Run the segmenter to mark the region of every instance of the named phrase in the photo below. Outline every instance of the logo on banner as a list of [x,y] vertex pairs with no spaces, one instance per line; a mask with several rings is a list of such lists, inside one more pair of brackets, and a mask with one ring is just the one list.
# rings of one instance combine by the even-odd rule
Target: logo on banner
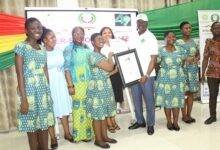
[[[213,22],[219,22],[220,18],[220,15],[216,13],[210,15],[206,14],[203,14],[202,16],[202,20],[205,21],[210,21],[211,20]],[[209,16],[210,16],[210,17],[209,18]]]
[[131,15],[129,14],[115,14],[115,26],[131,26]]
[[219,14],[215,13],[216,14],[212,14],[211,17],[211,21],[214,22],[219,22],[220,18]]
[[78,18],[79,18],[80,23],[86,23],[91,24],[95,22],[96,20],[96,18],[94,14],[92,13],[81,13]]
[[206,14],[203,14],[202,16],[202,20],[207,21],[209,18],[210,17]]

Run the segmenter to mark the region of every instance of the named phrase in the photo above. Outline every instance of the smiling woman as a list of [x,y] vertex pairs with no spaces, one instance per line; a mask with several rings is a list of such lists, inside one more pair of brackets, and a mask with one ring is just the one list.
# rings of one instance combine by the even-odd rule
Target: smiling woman
[[56,0],[29,0],[27,1],[23,0],[19,1],[13,0],[7,1],[9,0],[0,0],[0,52],[0,98],[0,127],[0,132],[7,132],[13,130],[17,125],[17,119],[16,113],[18,98],[16,90],[17,84],[14,63],[14,54],[13,49],[16,43],[20,42],[25,40],[26,36],[24,30],[24,24],[25,20],[24,15],[24,8],[29,6],[33,7],[37,6],[52,7],[56,6]]
[[87,141],[91,140],[93,136],[91,120],[87,115],[85,107],[85,102],[87,99],[87,95],[88,83],[90,79],[90,74],[91,76],[89,65],[89,59],[88,59],[92,51],[83,43],[85,32],[84,34],[84,30],[82,27],[76,26],[72,31],[72,38],[73,42],[68,45],[65,49],[64,52],[64,60],[65,58],[64,65],[65,74],[67,81],[69,93],[72,95],[73,103],[72,111],[73,129],[73,138],[75,142],[83,141]]
[[53,126],[55,122],[54,117],[52,102],[50,91],[48,83],[48,77],[46,61],[46,51],[42,46],[37,43],[41,36],[43,31],[40,21],[35,18],[28,18],[25,23],[25,27],[27,38],[25,41],[17,44],[14,49],[15,53],[15,62],[20,98],[20,107],[18,111],[18,127],[19,131],[23,132],[27,132],[29,143],[30,149],[37,149],[48,150],[48,127]]
[[191,116],[191,112],[193,107],[193,100],[194,102],[193,94],[197,93],[199,90],[199,69],[198,65],[199,59],[200,59],[198,46],[195,41],[191,38],[192,26],[188,21],[183,21],[180,25],[180,29],[182,33],[182,38],[178,40],[177,39],[177,43],[185,49],[187,54],[186,64],[184,68],[185,72],[187,76],[187,83],[189,87],[188,91],[186,92],[187,96],[187,98],[185,101],[185,105],[183,109],[181,109],[182,111],[182,120],[186,123],[192,123],[197,121]]
[[[73,143],[73,139],[70,133],[69,127],[69,123],[68,118],[71,112],[72,112],[71,107],[72,105],[70,96],[68,92],[68,89],[64,73],[63,65],[64,65],[63,51],[61,49],[55,48],[56,42],[57,42],[55,34],[52,30],[44,28],[43,33],[41,38],[47,51],[47,63],[49,79],[51,95],[53,102],[53,107],[55,117],[60,119],[64,130],[64,138]],[[56,139],[55,134],[54,126],[48,128],[48,130],[51,137],[51,146],[49,146],[53,149],[58,147],[58,143]]]
[[108,58],[107,58],[102,54],[100,52],[104,45],[104,40],[100,33],[94,33],[91,37],[91,42],[94,48],[94,52],[90,54],[89,60],[90,58],[91,77],[89,83],[89,87],[87,93],[88,98],[87,99],[86,103],[86,107],[88,114],[93,120],[93,129],[95,133],[95,142],[94,144],[102,148],[108,148],[111,146],[106,142],[111,143],[116,143],[118,142],[114,139],[109,138],[107,134],[107,119],[111,117],[114,117],[116,113],[116,104],[114,98],[114,96],[111,84],[108,74],[110,72],[114,69],[114,64],[112,58],[113,52],[109,53]]
[[[172,130],[179,131],[180,129],[178,122],[179,110],[184,107],[184,102],[186,87],[186,78],[183,69],[184,60],[185,60],[187,56],[185,50],[181,47],[177,45],[175,45],[176,36],[175,35],[172,31],[167,31],[165,34],[165,40],[166,44],[165,46],[160,48],[158,56],[157,61],[160,67],[157,78],[155,88],[155,97],[157,106],[161,106],[165,108],[164,109],[167,121],[167,126],[168,130]],[[171,116],[171,111],[172,113],[173,116]]]
[[[116,63],[115,66],[113,70],[109,73],[110,79],[112,85],[115,98],[116,103],[117,101],[118,107],[119,112],[120,110],[120,104],[121,106],[124,100],[123,93],[123,87],[122,80],[118,71],[118,68]],[[102,36],[105,43],[100,52],[106,56],[108,56],[111,52],[115,53],[120,50],[117,49],[113,49],[113,47],[111,47],[110,42],[111,39],[115,39],[115,37],[111,28],[109,27],[103,27],[100,31],[100,33]],[[120,130],[120,128],[116,122],[115,117],[116,116],[112,116],[107,118],[106,117],[107,122],[108,130],[113,133],[117,132],[116,131],[116,130]]]

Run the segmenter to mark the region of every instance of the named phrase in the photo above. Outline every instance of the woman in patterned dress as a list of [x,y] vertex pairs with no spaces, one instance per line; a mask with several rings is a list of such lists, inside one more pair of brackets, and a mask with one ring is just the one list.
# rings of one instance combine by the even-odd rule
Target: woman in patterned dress
[[[113,71],[109,73],[110,79],[113,89],[113,91],[116,103],[117,108],[116,109],[120,112],[122,109],[121,105],[122,106],[124,101],[123,92],[123,85],[122,80],[118,71],[118,69],[115,64],[114,70]],[[101,53],[105,55],[107,57],[109,52],[114,52],[110,45],[110,40],[115,38],[115,37],[111,28],[109,27],[103,27],[100,32],[103,38],[105,43],[101,51]],[[120,128],[116,122],[115,117],[116,116],[111,116],[113,117],[107,118],[107,121],[108,129],[111,133],[115,133],[117,131],[115,130],[120,130]]]
[[73,137],[75,142],[84,141],[88,141],[92,139],[93,135],[91,118],[88,117],[86,111],[85,107],[85,103],[87,99],[87,94],[86,94],[88,86],[88,83],[90,79],[90,75],[89,58],[92,52],[87,46],[83,44],[84,36],[85,36],[84,29],[81,27],[75,27],[72,32],[72,34],[73,42],[71,43],[65,48],[64,53],[64,60],[65,60],[64,64],[65,74],[67,81],[69,92],[71,94],[76,93],[72,96],[73,100],[72,107],[73,133]]
[[160,48],[157,61],[158,61],[160,68],[158,73],[158,77],[157,77],[155,90],[156,98],[156,105],[164,107],[164,109],[167,121],[167,128],[170,130],[174,130],[179,131],[180,129],[178,122],[179,110],[184,107],[184,100],[186,85],[186,78],[183,69],[183,63],[185,59],[186,55],[184,50],[181,47],[174,44],[176,39],[175,35],[173,32],[169,31],[165,33],[165,38],[166,44],[165,46]]
[[115,143],[118,142],[114,139],[109,138],[107,135],[107,125],[106,118],[108,118],[112,117],[116,115],[116,103],[115,101],[111,83],[108,74],[113,70],[114,66],[114,64],[112,58],[112,51],[109,55],[108,60],[102,53],[101,55],[100,51],[104,44],[104,41],[100,33],[94,33],[91,37],[91,41],[94,48],[94,52],[90,55],[91,78],[89,82],[89,85],[87,93],[88,98],[86,102],[86,106],[88,114],[93,120],[93,129],[95,133],[95,142],[94,144],[100,147],[105,148],[109,148],[110,146],[106,142],[111,143]]
[[19,111],[17,116],[18,118],[18,127],[19,131],[26,132],[28,136],[29,144],[31,150],[48,150],[48,127],[53,126],[55,122],[54,118],[53,107],[53,103],[51,98],[50,91],[48,83],[48,77],[46,59],[46,49],[37,43],[41,36],[43,31],[40,21],[35,18],[28,18],[25,23],[25,28],[27,37],[25,41],[17,44],[14,49],[15,53],[15,63],[18,82],[18,86],[19,90],[21,103]]
[[[41,39],[47,51],[47,63],[49,78],[51,94],[53,102],[54,113],[55,117],[60,119],[63,127],[64,133],[64,137],[66,137],[71,142],[73,142],[73,139],[69,129],[69,123],[68,118],[72,111],[71,107],[71,103],[72,101],[68,92],[68,90],[63,67],[64,64],[63,51],[59,49],[55,48],[56,42],[56,37],[53,31],[49,29],[44,28],[43,33]],[[49,132],[51,139],[51,148],[57,148],[58,146],[57,140],[56,140],[54,127],[49,127]]]
[[187,99],[185,99],[185,104],[183,109],[182,107],[182,120],[186,123],[192,123],[196,121],[192,116],[191,118],[191,113],[193,105],[193,99],[194,93],[197,93],[199,90],[199,69],[198,65],[199,57],[199,51],[195,42],[190,36],[192,29],[191,25],[189,22],[185,21],[180,24],[180,28],[183,36],[182,35],[182,39],[177,40],[177,42],[185,51],[186,49],[187,56],[186,63],[184,68],[187,78],[187,84],[189,88],[187,92],[186,91]]

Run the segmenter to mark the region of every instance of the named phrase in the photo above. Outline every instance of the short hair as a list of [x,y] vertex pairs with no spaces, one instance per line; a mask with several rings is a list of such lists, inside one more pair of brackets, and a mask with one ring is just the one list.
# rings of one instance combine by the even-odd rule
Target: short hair
[[92,43],[93,40],[94,41],[97,36],[101,36],[101,34],[99,33],[96,33],[92,34],[90,39]]
[[38,21],[40,24],[40,21],[36,18],[33,17],[26,19],[25,24],[25,28],[26,30],[29,26],[31,24],[35,21]]
[[109,29],[112,34],[112,39],[116,39],[115,38],[114,34],[111,28],[109,27],[103,27],[100,31],[101,36],[102,35],[105,29]]
[[169,30],[164,33],[164,38],[166,38],[167,37],[169,33],[175,33],[173,31]]
[[182,29],[184,25],[189,24],[190,24],[188,21],[184,21],[180,23],[179,28]]
[[219,23],[220,23],[220,22],[216,21],[217,22],[212,23],[211,28],[215,27],[213,26],[215,25]]
[[46,37],[48,33],[53,32],[52,30],[45,27],[43,27],[43,31],[42,35],[40,39],[40,43],[44,41],[42,40]]
[[84,27],[79,26],[75,26],[77,27],[74,27],[72,31],[72,35],[77,31],[75,30],[79,29],[83,31],[84,34],[85,32],[83,28]]

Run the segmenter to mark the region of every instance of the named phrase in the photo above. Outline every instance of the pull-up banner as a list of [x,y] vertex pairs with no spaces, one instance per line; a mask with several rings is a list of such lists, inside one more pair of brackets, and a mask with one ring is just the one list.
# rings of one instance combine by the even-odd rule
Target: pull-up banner
[[136,18],[137,10],[135,9],[93,9],[88,8],[80,9],[70,9],[66,10],[55,8],[35,8],[29,7],[25,8],[26,18],[34,17],[39,19],[42,24],[47,28],[52,29],[55,33],[57,37],[57,45],[62,48],[66,46],[70,42],[72,41],[72,36],[71,32],[74,27],[79,26],[83,27],[85,30],[85,43],[91,46],[90,41],[90,37],[92,33],[100,32],[101,28],[106,26],[111,27],[116,38],[124,40],[125,42],[132,41],[133,35],[136,31]]

